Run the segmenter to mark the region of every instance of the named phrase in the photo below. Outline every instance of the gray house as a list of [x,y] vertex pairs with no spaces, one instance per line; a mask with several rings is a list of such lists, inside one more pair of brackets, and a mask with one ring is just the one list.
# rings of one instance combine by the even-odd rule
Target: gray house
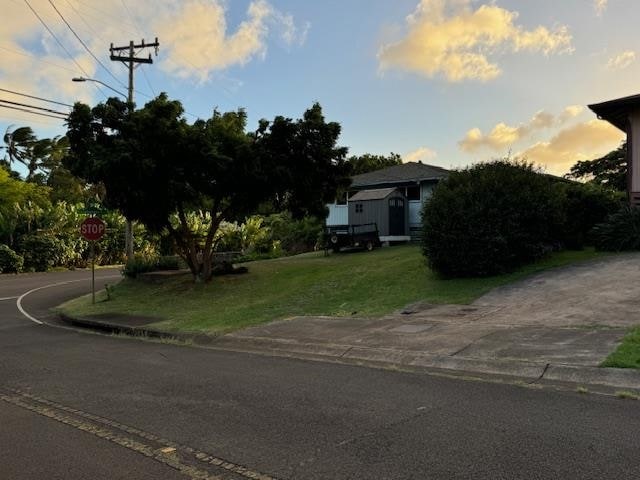
[[420,215],[423,203],[429,198],[434,187],[440,180],[448,176],[449,171],[443,168],[416,162],[411,162],[355,176],[354,175],[348,196],[328,206],[329,212],[326,224],[333,227],[377,223],[381,241],[406,241],[419,236],[422,228]]

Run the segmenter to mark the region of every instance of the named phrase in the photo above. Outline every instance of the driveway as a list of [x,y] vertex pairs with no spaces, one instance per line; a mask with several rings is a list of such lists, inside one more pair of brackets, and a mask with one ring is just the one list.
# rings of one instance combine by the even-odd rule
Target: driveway
[[409,306],[402,311],[377,319],[355,318],[301,317],[255,327],[225,336],[220,343],[231,348],[241,345],[281,352],[387,361],[399,363],[456,368],[487,365],[515,365],[524,370],[531,366],[530,376],[537,376],[540,366],[563,365],[596,367],[616,348],[629,327],[640,324],[640,254],[626,254],[586,263],[547,271],[506,287],[498,288],[469,305],[441,305],[419,304]]

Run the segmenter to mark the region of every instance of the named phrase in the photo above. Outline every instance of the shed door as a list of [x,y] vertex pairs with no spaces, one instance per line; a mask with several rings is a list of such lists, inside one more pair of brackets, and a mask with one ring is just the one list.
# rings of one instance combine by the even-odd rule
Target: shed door
[[389,201],[389,235],[393,236],[400,235],[405,235],[405,203],[403,198],[391,198]]

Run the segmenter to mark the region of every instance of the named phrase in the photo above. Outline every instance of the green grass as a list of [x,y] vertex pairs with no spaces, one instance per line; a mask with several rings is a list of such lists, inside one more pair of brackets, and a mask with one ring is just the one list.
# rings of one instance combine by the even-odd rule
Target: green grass
[[320,252],[279,259],[247,263],[249,274],[217,277],[209,284],[194,284],[189,277],[173,278],[161,284],[150,284],[126,279],[111,288],[112,300],[91,305],[89,296],[73,300],[59,308],[67,314],[79,316],[100,313],[126,313],[159,317],[167,320],[153,326],[172,331],[222,332],[298,315],[377,316],[389,313],[413,302],[424,301],[435,303],[469,303],[495,287],[516,281],[536,272],[601,256],[592,250],[573,252],[559,252],[542,261],[525,267],[514,273],[488,278],[443,280],[427,268],[419,247],[407,245],[366,252],[335,254],[326,257]]
[[623,341],[614,352],[610,354],[602,364],[603,367],[632,368],[640,369],[640,327],[636,327],[629,332],[624,338]]

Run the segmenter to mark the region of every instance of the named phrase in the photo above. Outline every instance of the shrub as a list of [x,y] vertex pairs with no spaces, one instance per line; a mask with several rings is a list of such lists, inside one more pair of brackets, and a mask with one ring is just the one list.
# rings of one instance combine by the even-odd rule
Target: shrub
[[21,237],[18,247],[18,250],[24,258],[24,268],[28,270],[45,271],[54,266],[59,264],[60,259],[64,254],[64,249],[59,240],[54,236],[43,234],[31,234]]
[[596,225],[593,229],[591,233],[596,249],[603,251],[627,251],[640,250],[640,208],[634,208],[626,206],[617,212],[609,216],[606,222]]
[[158,258],[154,256],[138,255],[134,255],[134,258],[126,262],[123,271],[124,275],[130,278],[137,278],[137,276],[141,274],[158,270]]
[[156,263],[156,270],[179,270],[186,267],[183,260],[179,256],[173,255],[166,256],[160,256]]
[[436,187],[431,198],[425,205],[423,212],[423,250],[431,267],[445,277],[485,276],[507,272],[543,256],[557,246],[556,234],[561,228],[563,213],[561,192],[555,185],[557,181],[548,176],[539,174],[529,163],[500,160],[481,164],[453,173]]
[[294,220],[289,213],[273,214],[265,218],[266,225],[271,229],[272,235],[272,239],[279,242],[280,248],[289,254],[296,254],[314,250],[323,231],[323,222],[317,218],[308,216],[298,220]]
[[604,222],[607,217],[620,209],[624,200],[624,195],[620,192],[613,191],[594,184],[570,183],[562,183],[556,184],[563,198],[564,212],[564,220],[561,227],[561,231],[557,234],[559,239],[565,247],[572,249],[581,249],[590,242],[589,233],[596,224]]
[[0,273],[18,273],[22,270],[24,263],[23,257],[16,253],[11,248],[4,244],[0,244]]

